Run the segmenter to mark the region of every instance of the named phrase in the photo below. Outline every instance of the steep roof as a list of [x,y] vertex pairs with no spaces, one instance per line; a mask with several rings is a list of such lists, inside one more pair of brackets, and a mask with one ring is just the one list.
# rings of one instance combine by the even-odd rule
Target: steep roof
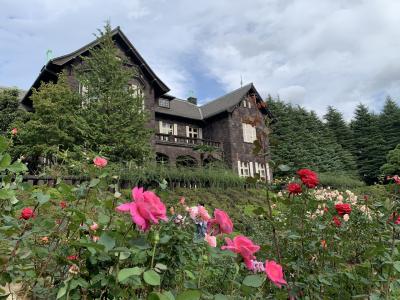
[[[174,97],[170,95],[164,95],[163,98],[170,100],[170,108],[165,108],[156,106],[155,111],[159,113],[187,118],[192,119],[199,120],[203,120],[211,117],[226,111],[231,112],[250,91],[256,94],[260,102],[262,99],[252,83],[246,85],[220,97],[207,103],[200,107],[185,100],[179,99]],[[262,110],[263,114],[265,112]]]
[[[32,88],[37,88],[42,80],[46,77],[56,77],[56,73],[60,71],[63,66],[72,60],[79,56],[84,54],[94,47],[100,43],[99,38],[93,41],[82,47],[77,50],[65,55],[49,60],[45,66],[41,70],[39,75],[31,87],[22,100],[22,104],[28,104],[28,98],[30,97]],[[139,53],[136,49],[131,43],[119,27],[117,27],[111,31],[112,38],[116,41],[122,42],[125,45],[133,59],[137,61],[139,68],[149,77],[152,84],[160,91],[160,95],[167,93],[170,89],[154,72]]]

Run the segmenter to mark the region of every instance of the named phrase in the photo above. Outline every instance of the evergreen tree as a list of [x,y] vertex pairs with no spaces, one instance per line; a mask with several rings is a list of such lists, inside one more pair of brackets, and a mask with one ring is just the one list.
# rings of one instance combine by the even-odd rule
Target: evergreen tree
[[368,183],[376,182],[380,172],[380,168],[385,161],[384,150],[385,146],[383,137],[380,131],[379,124],[379,117],[370,113],[365,105],[359,104],[355,111],[355,117],[350,124],[353,131],[353,137],[354,149],[353,155],[356,157],[359,175]]
[[19,98],[18,100],[19,92],[17,89],[0,89],[0,134],[5,133],[11,130],[13,126],[13,123],[19,120],[23,121],[27,121],[28,113],[24,110],[19,107]]
[[140,162],[147,159],[151,154],[151,130],[147,127],[148,115],[144,110],[143,99],[137,91],[130,87],[130,83],[136,74],[132,68],[126,67],[124,60],[118,58],[118,51],[112,39],[110,25],[106,24],[104,32],[99,35],[100,42],[99,46],[91,50],[89,55],[83,58],[83,65],[77,70],[79,82],[86,88],[87,92],[82,94],[82,100],[85,119],[90,130],[85,137],[86,146],[93,151],[101,153],[114,161],[122,161],[135,160]]
[[380,130],[384,138],[384,151],[385,155],[389,151],[395,148],[400,142],[400,109],[398,105],[392,100],[390,96],[388,96],[385,102],[382,112],[379,116],[379,124]]
[[400,175],[400,143],[396,148],[390,151],[386,157],[387,161],[381,168],[382,173],[385,175]]
[[330,130],[334,136],[337,142],[345,149],[350,151],[352,148],[352,133],[350,127],[346,123],[343,118],[342,112],[341,113],[331,106],[328,106],[328,112],[323,117],[326,122],[325,124],[328,130]]
[[14,150],[16,156],[22,155],[25,156],[30,165],[30,169],[36,169],[37,164],[40,157],[46,158],[54,163],[56,154],[60,151],[72,150],[76,147],[83,144],[83,134],[85,130],[85,121],[82,117],[80,109],[80,99],[78,94],[71,89],[65,75],[61,74],[57,83],[43,83],[38,90],[34,90],[31,98],[36,112],[30,114],[30,120],[26,123],[20,122],[18,126],[19,129]]

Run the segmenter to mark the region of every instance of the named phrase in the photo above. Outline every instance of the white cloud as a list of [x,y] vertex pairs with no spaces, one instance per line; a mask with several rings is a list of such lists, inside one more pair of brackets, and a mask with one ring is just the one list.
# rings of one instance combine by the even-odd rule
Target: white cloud
[[[367,103],[374,110],[379,109],[386,94],[390,94],[396,99],[400,98],[400,24],[400,2],[396,0],[357,0],[353,1],[307,0],[292,1],[288,0],[220,1],[205,0],[194,4],[190,1],[178,0],[173,1],[137,0],[109,1],[59,1],[41,0],[19,1],[3,0],[0,15],[0,85],[17,85],[27,89],[44,63],[46,49],[53,49],[54,55],[61,55],[72,51],[91,40],[91,33],[109,18],[114,26],[119,25],[155,71],[171,88],[172,92],[182,97],[196,79],[192,63],[193,57],[204,66],[204,71],[227,91],[240,87],[240,77],[245,83],[253,81],[262,94],[279,95],[285,100],[302,105],[322,115],[328,105],[336,106],[348,119],[359,102]],[[205,98],[213,98],[221,95],[209,95]]]

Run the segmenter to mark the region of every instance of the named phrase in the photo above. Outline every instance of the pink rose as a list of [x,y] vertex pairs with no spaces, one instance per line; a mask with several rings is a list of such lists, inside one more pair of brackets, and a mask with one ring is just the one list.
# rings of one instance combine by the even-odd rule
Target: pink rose
[[229,250],[242,256],[247,267],[251,270],[253,267],[252,261],[256,258],[254,255],[258,250],[259,252],[260,247],[252,242],[249,238],[248,238],[244,236],[240,235],[235,237],[234,237],[232,241],[230,238],[225,238],[227,245],[220,248],[223,250]]
[[214,218],[209,220],[208,225],[207,231],[210,233],[211,232],[215,235],[222,233],[229,234],[233,232],[233,224],[227,213],[224,211],[219,209],[215,209],[214,214]]
[[90,227],[90,228],[92,231],[96,231],[99,227],[100,226],[96,223],[93,223]]
[[21,212],[20,219],[28,220],[29,219],[34,217],[35,216],[34,214],[34,210],[31,208],[24,208]]
[[216,247],[217,245],[216,237],[214,236],[213,236],[206,234],[204,240],[212,247]]
[[11,131],[12,135],[15,135],[13,136],[17,135],[18,131],[18,129],[17,128],[13,128]]
[[93,161],[96,167],[101,168],[105,167],[106,166],[108,162],[105,158],[97,156],[97,157],[94,158]]
[[274,261],[270,261],[266,260],[265,265],[265,270],[267,277],[271,280],[273,284],[280,288],[281,288],[282,285],[287,285],[287,283],[283,277],[283,275],[282,266],[278,264]]
[[193,220],[195,220],[198,214],[198,207],[196,206],[192,206],[194,207],[190,207],[188,211],[190,216]]
[[199,205],[198,208],[198,214],[203,221],[208,221],[210,220],[210,216],[208,212],[205,208],[204,206]]
[[158,224],[160,219],[161,220],[167,221],[166,210],[166,206],[160,199],[157,195],[150,191],[143,192],[143,188],[135,187],[132,191],[133,201],[131,202],[119,205],[116,209],[121,212],[130,212],[133,222],[139,226],[140,230],[146,231],[151,227],[151,223]]

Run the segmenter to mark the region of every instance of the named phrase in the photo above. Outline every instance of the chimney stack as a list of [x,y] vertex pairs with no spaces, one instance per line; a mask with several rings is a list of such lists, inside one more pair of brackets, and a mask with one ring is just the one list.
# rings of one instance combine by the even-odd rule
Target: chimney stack
[[198,98],[194,97],[191,96],[187,98],[187,100],[188,102],[193,104],[196,105],[197,105],[197,99]]

